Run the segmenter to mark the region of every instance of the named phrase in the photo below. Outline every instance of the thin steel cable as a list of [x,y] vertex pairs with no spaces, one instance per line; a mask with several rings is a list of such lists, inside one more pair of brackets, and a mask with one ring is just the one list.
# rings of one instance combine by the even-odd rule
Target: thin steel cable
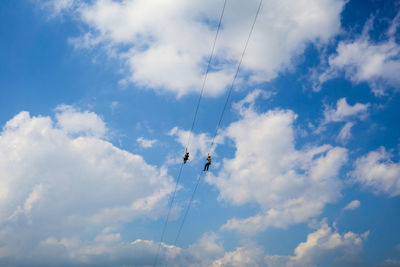
[[[185,222],[187,217],[196,192],[202,177],[204,172],[202,172],[199,176],[190,200],[187,207],[181,224],[178,231],[173,245],[176,246],[178,240],[182,230],[184,223]],[[168,262],[166,259],[165,266],[166,267],[168,266]]]
[[[204,91],[206,82],[215,50],[216,44],[220,30],[224,13],[225,13],[225,9],[227,0],[225,0],[223,6],[220,16],[218,25],[216,33],[214,39],[210,56],[208,62],[202,85],[196,108],[188,138],[187,144],[185,148],[185,152],[187,152],[189,146],[192,133],[197,118],[198,112]],[[157,251],[153,267],[155,267],[157,264],[159,253],[164,237],[168,223],[173,204],[176,194],[177,189],[181,175],[184,163],[182,163],[177,180],[175,185],[175,189],[169,206],[169,210],[166,219],[164,223],[163,230],[161,236],[159,245]]]
[[185,152],[187,152],[189,146],[192,133],[197,117],[199,108],[203,94],[205,87],[206,82],[215,50],[216,44],[220,30],[222,21],[226,6],[227,0],[225,0],[224,3],[219,20],[219,22],[215,36],[213,44],[211,53],[209,58],[208,63],[205,74],[203,80],[200,94],[198,100],[193,120],[189,134],[188,140],[186,145]]
[[250,40],[252,34],[263,2],[263,0],[260,0],[260,2],[250,31],[243,51],[233,79],[230,88],[224,105],[221,113],[219,121],[216,128],[215,133],[212,140],[208,154],[210,154],[212,150],[215,143],[215,139],[217,135],[228,103],[233,89],[240,69],[242,62]]
[[[263,1],[264,0],[260,0],[260,1],[252,26],[245,44],[245,46],[238,65],[237,69],[230,88],[220,117],[219,121],[217,125],[216,131],[210,146],[209,154],[210,154],[219,128],[221,124],[224,113],[226,108],[233,88],[240,69],[241,63],[242,65],[243,58],[247,49],[249,41],[253,32],[255,24],[257,20]],[[176,245],[187,217],[189,211],[192,203],[199,184],[204,172],[205,171],[202,171],[197,180],[196,186],[195,187],[192,193],[192,195],[187,207],[176,237],[174,242],[174,246]],[[167,262],[166,265],[164,266],[167,266]]]
[[184,223],[185,222],[192,203],[196,192],[200,182],[204,172],[203,170],[202,172],[199,176],[190,200],[187,207],[181,224],[177,233],[177,235],[174,242],[174,246],[176,245],[182,230]]
[[155,259],[153,265],[153,267],[157,265],[158,258],[160,249],[163,241],[169,219],[173,204],[176,194],[177,189],[180,179],[184,163],[182,162],[177,180],[175,186],[174,192],[170,201],[168,213],[165,221],[164,224],[161,236],[159,245],[157,251]]

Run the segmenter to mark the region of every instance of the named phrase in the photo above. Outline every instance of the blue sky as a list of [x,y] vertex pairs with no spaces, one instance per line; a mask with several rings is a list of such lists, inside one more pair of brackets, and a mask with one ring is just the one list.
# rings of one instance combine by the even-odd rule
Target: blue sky
[[160,238],[184,152],[212,45],[224,1],[66,0],[27,0],[23,1],[3,1],[0,5],[0,77],[1,99],[0,122],[2,129],[0,136],[0,261],[3,266],[152,266],[158,252],[158,265],[181,266],[400,266],[400,199],[400,127],[398,121],[400,97],[400,1],[367,0],[264,0],[218,134],[209,173],[203,175],[178,242],[174,245],[176,234],[201,171],[259,1],[227,0],[215,52],[189,145],[190,161],[184,167],[164,239],[158,251]]

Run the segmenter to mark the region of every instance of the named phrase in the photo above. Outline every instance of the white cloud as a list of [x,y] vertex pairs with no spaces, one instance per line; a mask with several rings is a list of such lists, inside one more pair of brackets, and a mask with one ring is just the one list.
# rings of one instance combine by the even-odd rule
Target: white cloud
[[355,260],[353,259],[358,256],[362,250],[363,242],[367,239],[369,232],[362,234],[356,234],[352,232],[348,232],[342,235],[335,230],[334,232],[324,221],[318,230],[308,235],[306,241],[299,244],[294,251],[294,255],[292,256],[269,255],[265,257],[266,264],[271,267],[280,266],[294,267],[297,266],[305,266],[309,267],[316,266],[318,262],[329,254],[342,257],[338,259],[342,262],[341,266],[347,266],[347,264],[343,264],[343,262]]
[[[188,150],[190,154],[190,160],[194,160],[199,158],[206,159],[207,155],[209,152],[212,140],[212,139],[208,134],[204,133],[196,134],[192,133]],[[177,127],[173,127],[168,134],[176,137],[176,141],[181,144],[184,149],[188,143],[188,139],[191,131],[184,130]],[[214,141],[215,145],[222,144],[225,138],[221,135],[217,135]],[[215,146],[211,152],[213,153]],[[183,152],[182,155],[183,158]]]
[[[308,218],[319,215],[326,204],[336,201],[340,196],[340,191],[342,184],[337,177],[341,167],[347,160],[347,149],[325,145],[317,147],[309,147],[299,150],[295,148],[295,140],[293,126],[296,116],[292,111],[284,110],[273,110],[259,114],[252,109],[252,104],[245,101],[237,109],[241,112],[242,119],[231,124],[225,131],[226,136],[234,141],[236,148],[235,157],[231,159],[224,159],[222,169],[215,177],[211,175],[207,177],[207,181],[217,187],[220,192],[219,199],[238,205],[249,203],[256,203],[260,205],[261,212],[255,216],[243,219],[232,218],[222,228],[228,230],[236,230],[246,233],[255,233],[270,227],[286,227],[292,224],[306,221]],[[249,104],[247,108],[242,105]]]
[[[71,40],[76,47],[89,48],[96,46],[104,47],[110,56],[118,58],[126,63],[129,74],[122,81],[131,81],[146,88],[150,88],[160,92],[169,91],[181,96],[190,92],[198,92],[215,33],[223,1],[192,1],[176,0],[164,1],[126,0],[122,1],[104,0],[96,0],[90,2],[75,4],[75,15],[88,26],[88,31],[80,37]],[[250,80],[254,82],[268,81],[277,76],[279,72],[289,69],[293,66],[293,59],[302,53],[309,43],[325,43],[340,31],[340,14],[347,0],[273,0],[264,2],[256,27],[243,63],[243,71],[250,74]],[[220,95],[231,81],[235,66],[242,50],[258,5],[258,0],[247,1],[245,6],[242,1],[228,1],[215,54],[216,66],[211,70],[205,94],[210,95]]]
[[327,107],[324,111],[324,113],[325,123],[334,122],[338,122],[345,121],[351,118],[355,117],[361,119],[365,119],[368,115],[368,110],[370,106],[369,102],[366,104],[356,103],[352,106],[347,103],[346,98],[342,98],[337,101],[336,109],[332,107]]
[[358,158],[355,163],[355,168],[352,174],[357,182],[358,182],[375,193],[383,193],[388,195],[392,197],[400,195],[400,163],[391,161],[391,157],[390,153],[386,152],[385,148],[383,146],[377,150],[370,152],[365,156]]
[[245,247],[240,247],[236,248],[233,252],[226,252],[223,257],[217,260],[212,263],[211,267],[220,267],[224,266],[241,267],[253,267],[264,266],[263,261],[263,253],[264,253],[262,248],[257,246],[247,246]]
[[354,125],[354,123],[352,122],[347,122],[342,128],[339,133],[337,140],[343,144],[347,143],[352,136],[351,131],[351,130]]
[[[132,242],[128,242],[123,240],[120,234],[111,228],[105,228],[91,240],[80,238],[76,236],[68,238],[57,238],[53,236],[48,237],[40,241],[39,245],[31,251],[9,260],[0,257],[0,264],[8,263],[13,266],[152,266],[157,253],[159,244],[149,240],[137,239]],[[167,262],[169,266],[178,266],[201,267],[211,266],[212,262],[224,255],[224,249],[215,234],[205,234],[195,243],[186,248],[179,247],[162,243],[158,259],[158,266],[164,266]]]
[[57,126],[60,127],[65,133],[72,134],[82,134],[90,136],[99,137],[103,137],[106,133],[106,128],[105,124],[101,118],[96,114],[92,112],[87,111],[81,112],[70,106],[62,105],[56,108],[57,114],[56,112]]
[[348,105],[346,98],[342,98],[337,101],[336,107],[326,105],[324,111],[324,118],[320,125],[315,129],[315,133],[319,134],[322,131],[326,129],[326,125],[333,122],[347,122],[340,131],[336,140],[344,144],[352,137],[351,130],[354,125],[356,120],[362,120],[366,119],[369,115],[369,111],[370,105],[369,103],[364,104],[360,103],[356,103],[353,105]]
[[208,264],[205,266],[210,266],[212,260],[220,257],[225,254],[225,249],[219,239],[218,235],[214,233],[206,233],[194,244],[190,245],[187,251],[195,258],[202,261],[206,262]]
[[159,169],[146,163],[141,156],[119,149],[101,138],[107,131],[102,120],[94,112],[79,112],[69,106],[56,110],[55,122],[49,117],[31,117],[28,112],[21,112],[5,124],[0,136],[0,232],[1,246],[0,259],[17,257],[36,249],[40,241],[53,237],[58,240],[85,239],[96,234],[101,229],[131,221],[139,217],[156,218],[165,214],[168,194],[173,190],[173,182],[164,169]]
[[[84,264],[88,266],[151,266],[154,260],[158,245],[152,241],[139,239],[132,242],[122,241],[120,234],[106,230],[95,237],[93,241],[83,240],[75,237],[60,239],[50,237],[42,241],[36,251],[51,250],[58,250],[58,256],[64,261],[58,261],[57,264],[68,262],[70,266],[81,266]],[[181,248],[162,244],[162,251],[168,260],[173,262],[178,261],[183,261],[180,256],[183,252]],[[47,259],[41,259],[43,262]],[[174,263],[172,266],[176,266]]]
[[139,145],[143,147],[144,148],[150,148],[158,141],[156,140],[150,140],[143,138],[145,137],[140,137],[136,140],[139,144]]
[[372,21],[369,21],[366,25],[361,36],[354,40],[350,41],[340,41],[337,48],[336,54],[329,57],[329,67],[319,76],[316,88],[318,90],[321,84],[329,80],[338,76],[342,70],[348,79],[355,83],[367,82],[371,87],[374,94],[378,96],[384,95],[388,88],[392,88],[397,91],[400,84],[400,78],[398,74],[400,71],[400,46],[396,41],[396,32],[398,27],[399,13],[393,21],[387,33],[387,40],[376,43],[370,39],[368,31],[372,25]]
[[352,201],[345,206],[344,210],[353,210],[359,208],[361,204],[359,200],[354,200]]
[[49,11],[51,19],[52,18],[53,18],[60,15],[64,12],[69,10],[70,11],[74,8],[79,1],[77,0],[33,0],[34,2],[39,3],[40,6],[44,9]]

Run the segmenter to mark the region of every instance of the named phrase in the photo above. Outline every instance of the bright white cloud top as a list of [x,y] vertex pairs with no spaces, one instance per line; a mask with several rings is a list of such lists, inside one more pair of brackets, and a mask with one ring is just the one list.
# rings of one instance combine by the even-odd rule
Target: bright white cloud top
[[[325,204],[335,202],[340,196],[341,182],[337,177],[341,167],[347,161],[347,149],[325,145],[315,147],[311,146],[302,150],[295,149],[295,137],[293,126],[296,116],[291,110],[274,110],[259,114],[253,109],[254,92],[236,106],[242,117],[239,121],[232,123],[226,130],[226,136],[234,141],[236,149],[235,157],[231,159],[224,159],[222,170],[214,177],[209,177],[208,182],[215,185],[220,193],[220,199],[237,205],[248,203],[255,203],[259,204],[261,211],[258,215],[244,219],[231,219],[222,228],[228,230],[236,230],[247,234],[256,233],[270,227],[284,228],[292,224],[299,223],[320,214]],[[250,104],[247,108],[244,104]]]
[[[163,215],[167,197],[173,188],[172,180],[164,170],[147,164],[142,157],[122,150],[97,136],[99,132],[104,132],[104,123],[95,113],[78,111],[66,106],[57,109],[55,122],[51,117],[30,116],[28,112],[22,112],[6,123],[0,137],[0,149],[1,153],[0,168],[1,200],[0,204],[1,224],[0,236],[3,241],[2,254],[12,256],[7,253],[27,253],[34,246],[43,241],[58,237],[67,238],[79,238],[91,233],[96,233],[107,227],[113,227],[141,216],[153,218]],[[19,228],[24,225],[24,232]],[[27,239],[27,243],[20,243]]]
[[337,253],[341,254],[340,260],[336,264],[345,266],[351,263],[353,259],[362,251],[363,244],[368,237],[369,231],[362,234],[356,234],[352,232],[341,234],[335,231],[324,222],[322,222],[320,228],[314,232],[309,234],[306,241],[299,244],[294,251],[294,256],[278,256],[280,255],[266,256],[265,259],[266,263],[271,267],[286,266],[290,267],[301,266],[323,266],[318,264],[324,256]]
[[[218,1],[185,1],[181,0],[161,1],[130,0],[118,1],[105,0],[88,2],[76,0],[73,11],[80,20],[88,26],[88,32],[82,36],[71,40],[76,47],[85,48],[103,47],[111,57],[115,57],[126,63],[129,75],[123,78],[125,82],[130,81],[147,88],[162,92],[167,91],[173,92],[179,97],[191,92],[197,92],[202,80],[203,66],[209,56],[211,44],[222,3]],[[264,4],[243,65],[244,70],[250,74],[249,80],[257,82],[268,81],[276,77],[278,73],[291,68],[293,60],[302,53],[309,42],[326,43],[340,30],[340,14],[346,2],[345,0],[312,0],[292,1],[272,0]],[[235,62],[239,59],[252,18],[258,4],[256,0],[248,1],[244,6],[242,1],[235,0],[228,3],[215,56],[218,63],[209,75],[206,94],[215,96],[221,94],[232,78]],[[46,1],[54,4],[55,10],[59,13],[60,5],[57,1]],[[64,4],[70,12],[72,4],[68,2]]]

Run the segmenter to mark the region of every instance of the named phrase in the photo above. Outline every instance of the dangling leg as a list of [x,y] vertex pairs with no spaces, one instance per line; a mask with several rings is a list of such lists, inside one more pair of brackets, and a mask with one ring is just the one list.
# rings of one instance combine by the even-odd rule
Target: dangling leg
[[209,169],[210,163],[206,163],[204,169],[204,171],[208,171]]

